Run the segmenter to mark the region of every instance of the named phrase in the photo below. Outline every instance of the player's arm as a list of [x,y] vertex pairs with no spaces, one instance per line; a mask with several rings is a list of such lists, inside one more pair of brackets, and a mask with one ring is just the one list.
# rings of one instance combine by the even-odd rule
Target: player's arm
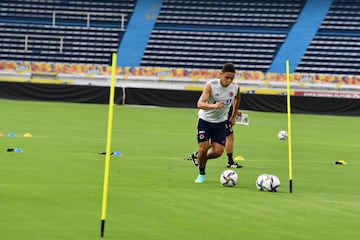
[[205,84],[205,85],[201,95],[197,103],[197,108],[205,110],[212,109],[217,109],[222,108],[224,107],[224,103],[222,102],[208,103],[211,93],[211,87],[209,83]]
[[236,118],[238,114],[238,112],[240,105],[241,100],[240,89],[238,89],[238,91],[236,95],[234,101],[233,110],[230,120],[230,122],[233,126],[236,122]]

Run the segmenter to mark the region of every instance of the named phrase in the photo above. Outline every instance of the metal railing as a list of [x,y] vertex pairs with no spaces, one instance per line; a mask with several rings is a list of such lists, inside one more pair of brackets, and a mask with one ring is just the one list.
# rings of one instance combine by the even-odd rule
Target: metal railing
[[24,39],[24,50],[25,52],[29,52],[29,40],[32,39],[59,39],[59,52],[61,53],[63,52],[64,36],[53,36],[38,34],[2,34],[3,38],[4,36],[13,37],[23,37]]
[[120,28],[123,30],[125,26],[125,18],[126,14],[121,13],[117,13],[99,12],[87,12],[69,11],[53,11],[52,16],[52,26],[55,27],[56,25],[56,20],[57,14],[69,14],[70,16],[75,14],[76,15],[85,15],[86,17],[86,28],[89,28],[91,23],[91,17],[92,15],[109,16],[120,16],[121,22]]

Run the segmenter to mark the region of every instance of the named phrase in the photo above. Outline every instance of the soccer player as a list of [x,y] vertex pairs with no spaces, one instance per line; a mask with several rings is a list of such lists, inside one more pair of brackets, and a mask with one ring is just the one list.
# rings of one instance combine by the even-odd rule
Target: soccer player
[[[233,158],[233,150],[234,138],[234,134],[231,122],[230,121],[231,116],[233,112],[233,107],[231,107],[228,114],[228,126],[226,132],[226,140],[225,149],[227,156],[227,162],[226,167],[229,168],[242,168],[243,166],[235,162]],[[195,166],[198,166],[198,162],[197,157],[198,151],[197,151],[193,153],[186,159],[188,160],[192,160]],[[241,112],[237,111],[238,116],[241,116]],[[211,141],[210,139],[210,143],[211,145]]]
[[[229,122],[234,125],[236,120],[237,110],[240,104],[240,97],[239,86],[233,82],[236,70],[234,64],[230,63],[224,64],[220,75],[220,79],[209,80],[205,85],[197,103],[197,107],[199,108],[198,116],[197,129],[198,152],[197,156],[199,173],[194,183],[204,183],[206,176],[205,172],[207,160],[213,158],[217,158],[222,155],[225,147],[227,127],[229,128]],[[233,110],[231,114],[230,121],[228,119],[228,115],[230,108],[234,103]]]

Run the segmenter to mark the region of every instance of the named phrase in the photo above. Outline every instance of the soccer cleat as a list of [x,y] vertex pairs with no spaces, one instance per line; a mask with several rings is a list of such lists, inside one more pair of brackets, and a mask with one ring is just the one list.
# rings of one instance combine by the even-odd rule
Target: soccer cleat
[[186,159],[189,160],[193,161],[193,164],[196,166],[198,166],[198,162],[197,155],[194,154],[196,153],[193,153]]
[[195,178],[195,183],[204,183],[205,181],[206,175],[201,175],[200,173],[196,179]]
[[244,166],[237,164],[239,163],[233,162],[232,164],[228,163],[227,163],[226,167],[229,168],[241,168]]

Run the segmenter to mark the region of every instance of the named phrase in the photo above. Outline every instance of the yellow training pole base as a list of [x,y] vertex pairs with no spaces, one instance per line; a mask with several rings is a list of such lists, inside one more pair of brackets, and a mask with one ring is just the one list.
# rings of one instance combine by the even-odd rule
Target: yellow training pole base
[[104,237],[105,223],[105,219],[104,219],[102,220],[101,221],[101,230],[100,235],[102,239]]

